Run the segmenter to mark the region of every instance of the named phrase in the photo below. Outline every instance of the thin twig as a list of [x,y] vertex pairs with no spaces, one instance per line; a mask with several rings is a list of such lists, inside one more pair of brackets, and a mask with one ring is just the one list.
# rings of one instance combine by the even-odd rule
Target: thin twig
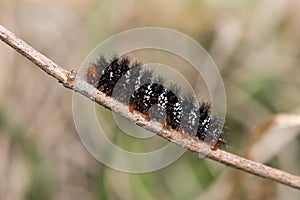
[[206,157],[234,168],[265,178],[281,183],[294,188],[300,189],[300,177],[247,159],[238,156],[219,149],[211,151],[209,146],[204,142],[186,138],[182,138],[180,133],[170,130],[165,130],[161,131],[161,126],[154,122],[149,122],[147,121],[137,113],[130,113],[127,106],[109,97],[84,81],[80,77],[76,77],[76,83],[75,80],[75,75],[74,71],[68,71],[60,67],[55,63],[40,53],[2,26],[0,24],[0,39],[34,63],[43,70],[63,84],[64,86],[82,94],[92,100],[110,109],[133,122],[146,129],[155,133],[171,142],[175,143],[201,155],[205,155]]

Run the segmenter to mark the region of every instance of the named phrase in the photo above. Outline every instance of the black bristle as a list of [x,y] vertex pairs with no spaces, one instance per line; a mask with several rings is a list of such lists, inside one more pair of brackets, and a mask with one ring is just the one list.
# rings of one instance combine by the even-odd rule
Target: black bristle
[[143,72],[141,74],[141,85],[148,84],[146,83],[151,83],[152,81],[153,71],[149,69],[145,69],[147,70],[143,70]]
[[176,95],[179,95],[180,94],[180,90],[179,86],[175,83],[171,83],[169,87],[169,90],[173,91]]
[[165,83],[165,79],[161,76],[160,75],[156,77],[153,79],[154,84],[155,83],[156,83],[160,85],[164,85]]
[[104,71],[109,64],[104,56],[100,56],[97,60],[95,65],[100,69],[98,70]]

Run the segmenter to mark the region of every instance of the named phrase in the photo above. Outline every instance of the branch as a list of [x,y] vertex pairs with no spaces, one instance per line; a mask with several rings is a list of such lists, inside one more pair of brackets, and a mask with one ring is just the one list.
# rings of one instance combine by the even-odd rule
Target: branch
[[[67,88],[71,89],[85,96],[103,106],[110,109],[140,126],[150,131],[151,131],[173,143],[186,147],[190,150],[199,154],[204,155],[208,158],[231,167],[241,170],[260,177],[269,179],[294,188],[300,189],[300,177],[247,159],[238,156],[219,149],[210,152],[210,147],[204,142],[186,138],[182,138],[180,133],[172,130],[161,130],[160,126],[154,122],[149,122],[147,121],[137,113],[130,113],[127,106],[106,95],[95,88],[76,75],[76,71],[68,71],[62,68],[30,46],[22,40],[9,31],[4,27],[0,25],[0,39],[34,63],[47,73],[55,78]],[[74,81],[76,76],[76,82]]]

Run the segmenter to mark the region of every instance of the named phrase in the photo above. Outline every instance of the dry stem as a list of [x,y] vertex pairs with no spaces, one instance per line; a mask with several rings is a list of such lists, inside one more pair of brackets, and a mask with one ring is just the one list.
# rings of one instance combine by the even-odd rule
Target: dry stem
[[192,151],[206,156],[206,157],[234,168],[265,178],[281,183],[294,188],[300,189],[300,177],[247,159],[238,156],[219,149],[211,151],[207,144],[203,142],[197,142],[191,139],[181,138],[180,133],[174,131],[166,130],[161,131],[159,126],[155,123],[144,120],[141,116],[136,113],[130,113],[127,106],[107,96],[87,83],[79,77],[76,78],[76,84],[74,84],[75,76],[76,75],[74,71],[68,71],[60,67],[55,63],[43,55],[19,38],[9,31],[4,27],[0,25],[0,39],[24,56],[34,63],[43,70],[63,84],[64,86],[82,94],[92,100],[114,111],[115,112],[150,131],[154,132],[158,135],[172,142],[185,147]]

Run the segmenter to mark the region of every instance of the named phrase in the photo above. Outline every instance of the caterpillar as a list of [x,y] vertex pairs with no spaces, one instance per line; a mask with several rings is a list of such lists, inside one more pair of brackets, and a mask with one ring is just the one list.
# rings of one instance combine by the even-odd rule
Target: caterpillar
[[[196,107],[195,100],[192,94],[187,94],[182,96],[178,95],[179,91],[179,87],[175,84],[171,85],[169,89],[165,85],[165,80],[161,77],[153,77],[153,71],[148,69],[142,70],[142,64],[136,61],[133,62],[129,57],[125,56],[121,57],[115,56],[108,61],[104,56],[100,56],[96,61],[90,64],[86,73],[86,78],[87,82],[95,87],[108,96],[112,96],[121,102],[128,104],[130,112],[138,111],[147,121],[152,119],[161,122],[164,129],[173,129],[181,132],[184,137],[188,136],[198,140],[209,141],[212,150],[215,150],[227,142],[221,137],[220,122],[221,119],[210,114],[210,104],[205,102],[200,102]],[[151,108],[155,106],[155,110]]]

